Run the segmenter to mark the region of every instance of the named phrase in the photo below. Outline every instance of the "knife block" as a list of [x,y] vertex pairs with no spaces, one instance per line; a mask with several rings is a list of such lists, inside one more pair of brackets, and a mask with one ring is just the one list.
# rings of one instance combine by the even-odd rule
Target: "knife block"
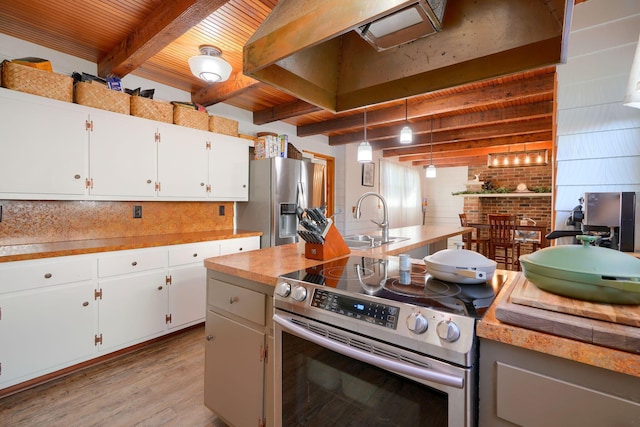
[[334,225],[331,223],[324,238],[325,238],[324,244],[320,244],[305,242],[305,257],[309,259],[320,260],[327,260],[352,253],[341,235]]

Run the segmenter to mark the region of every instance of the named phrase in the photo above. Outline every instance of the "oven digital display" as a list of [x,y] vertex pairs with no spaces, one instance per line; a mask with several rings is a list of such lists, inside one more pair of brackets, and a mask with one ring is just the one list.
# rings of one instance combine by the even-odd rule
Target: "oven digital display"
[[394,306],[366,301],[334,293],[326,290],[316,289],[311,304],[312,307],[316,307],[352,318],[392,329],[396,329],[398,320],[399,308]]

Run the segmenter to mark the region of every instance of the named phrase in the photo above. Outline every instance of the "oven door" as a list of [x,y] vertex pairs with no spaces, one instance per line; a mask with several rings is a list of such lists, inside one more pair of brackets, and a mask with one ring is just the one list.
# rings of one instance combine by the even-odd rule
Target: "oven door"
[[476,381],[471,369],[456,366],[315,321],[276,309],[274,317],[275,331],[275,426],[396,426],[465,427],[475,425],[476,406],[474,393]]

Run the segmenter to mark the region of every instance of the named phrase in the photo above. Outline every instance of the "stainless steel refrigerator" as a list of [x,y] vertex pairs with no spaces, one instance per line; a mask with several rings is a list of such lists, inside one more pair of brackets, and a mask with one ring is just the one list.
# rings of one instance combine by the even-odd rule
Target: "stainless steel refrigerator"
[[236,202],[236,227],[243,229],[261,231],[261,248],[297,242],[298,238],[297,231],[298,225],[297,208],[321,207],[325,205],[326,195],[326,181],[324,165],[305,160],[275,157],[277,158],[254,160],[250,161],[249,202]]

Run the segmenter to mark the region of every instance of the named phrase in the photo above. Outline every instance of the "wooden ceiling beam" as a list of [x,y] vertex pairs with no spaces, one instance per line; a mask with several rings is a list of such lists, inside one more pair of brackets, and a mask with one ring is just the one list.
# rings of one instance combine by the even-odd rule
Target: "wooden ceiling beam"
[[[409,104],[409,117],[435,116],[458,112],[462,109],[468,111],[481,108],[489,109],[503,106],[505,102],[525,101],[544,95],[553,95],[555,80],[555,70],[551,67],[548,72],[538,74],[525,78],[508,81],[497,79],[490,82],[477,83],[463,86],[453,93],[449,91],[441,91],[432,98],[425,99]],[[359,113],[319,122],[297,126],[297,136],[300,137],[337,132],[343,132],[362,127],[364,123],[364,113]],[[367,125],[372,126],[394,123],[404,120],[405,114],[404,105],[396,105],[367,112]]]
[[239,72],[233,74],[227,81],[208,86],[199,90],[192,94],[192,101],[205,106],[209,106],[224,101],[251,91],[265,87],[265,84],[254,79],[246,76]]
[[279,105],[269,108],[254,112],[253,115],[253,125],[263,125],[269,123],[316,112],[323,110],[321,108],[307,102],[300,100],[295,100],[297,101]]
[[169,0],[162,3],[161,7],[156,7],[151,15],[147,17],[145,24],[137,28],[131,33],[98,62],[98,76],[105,77],[112,74],[122,78],[142,65],[146,61],[213,13],[230,0]]
[[[455,142],[433,144],[433,153],[461,150],[473,148],[478,148],[498,146],[508,146],[516,144],[520,144],[544,141],[552,141],[552,131],[547,130],[533,133],[491,138],[480,139],[471,141]],[[387,149],[383,150],[383,157],[403,156],[430,153],[430,145],[425,146],[412,146],[408,147]]]
[[[503,146],[499,145],[487,147],[477,147],[466,149],[457,150],[437,151],[433,152],[433,159],[445,159],[453,157],[460,157],[483,156],[486,158],[487,155],[493,153],[514,152],[534,151],[544,149],[553,150],[553,145],[552,141],[542,141],[523,144],[514,144],[507,146]],[[430,153],[401,156],[397,159],[401,162],[418,162],[429,161],[431,157]]]
[[[553,101],[545,101],[532,104],[517,105],[485,111],[473,112],[451,116],[440,117],[434,120],[434,130],[439,131],[443,130],[468,128],[481,125],[498,124],[545,117],[551,117],[553,112]],[[400,145],[398,140],[401,128],[405,125],[404,121],[395,125],[367,130],[367,140],[372,141],[384,139],[390,139],[395,140],[396,144]],[[357,131],[344,134],[329,136],[329,145],[341,145],[361,141],[364,135],[362,131]],[[414,136],[431,132],[431,119],[426,118],[408,123]]]
[[[517,135],[523,135],[532,133],[551,132],[552,118],[541,118],[517,122],[501,123],[503,124],[477,126],[473,128],[454,129],[445,131],[434,131],[433,136],[433,142],[434,146],[454,142],[460,144],[466,144],[470,148],[475,141],[483,139],[493,139]],[[382,149],[386,151],[390,149],[405,150],[428,148],[432,142],[430,134],[418,136],[411,145],[405,146],[399,146],[393,141],[386,140],[374,141],[369,141],[374,149]]]

